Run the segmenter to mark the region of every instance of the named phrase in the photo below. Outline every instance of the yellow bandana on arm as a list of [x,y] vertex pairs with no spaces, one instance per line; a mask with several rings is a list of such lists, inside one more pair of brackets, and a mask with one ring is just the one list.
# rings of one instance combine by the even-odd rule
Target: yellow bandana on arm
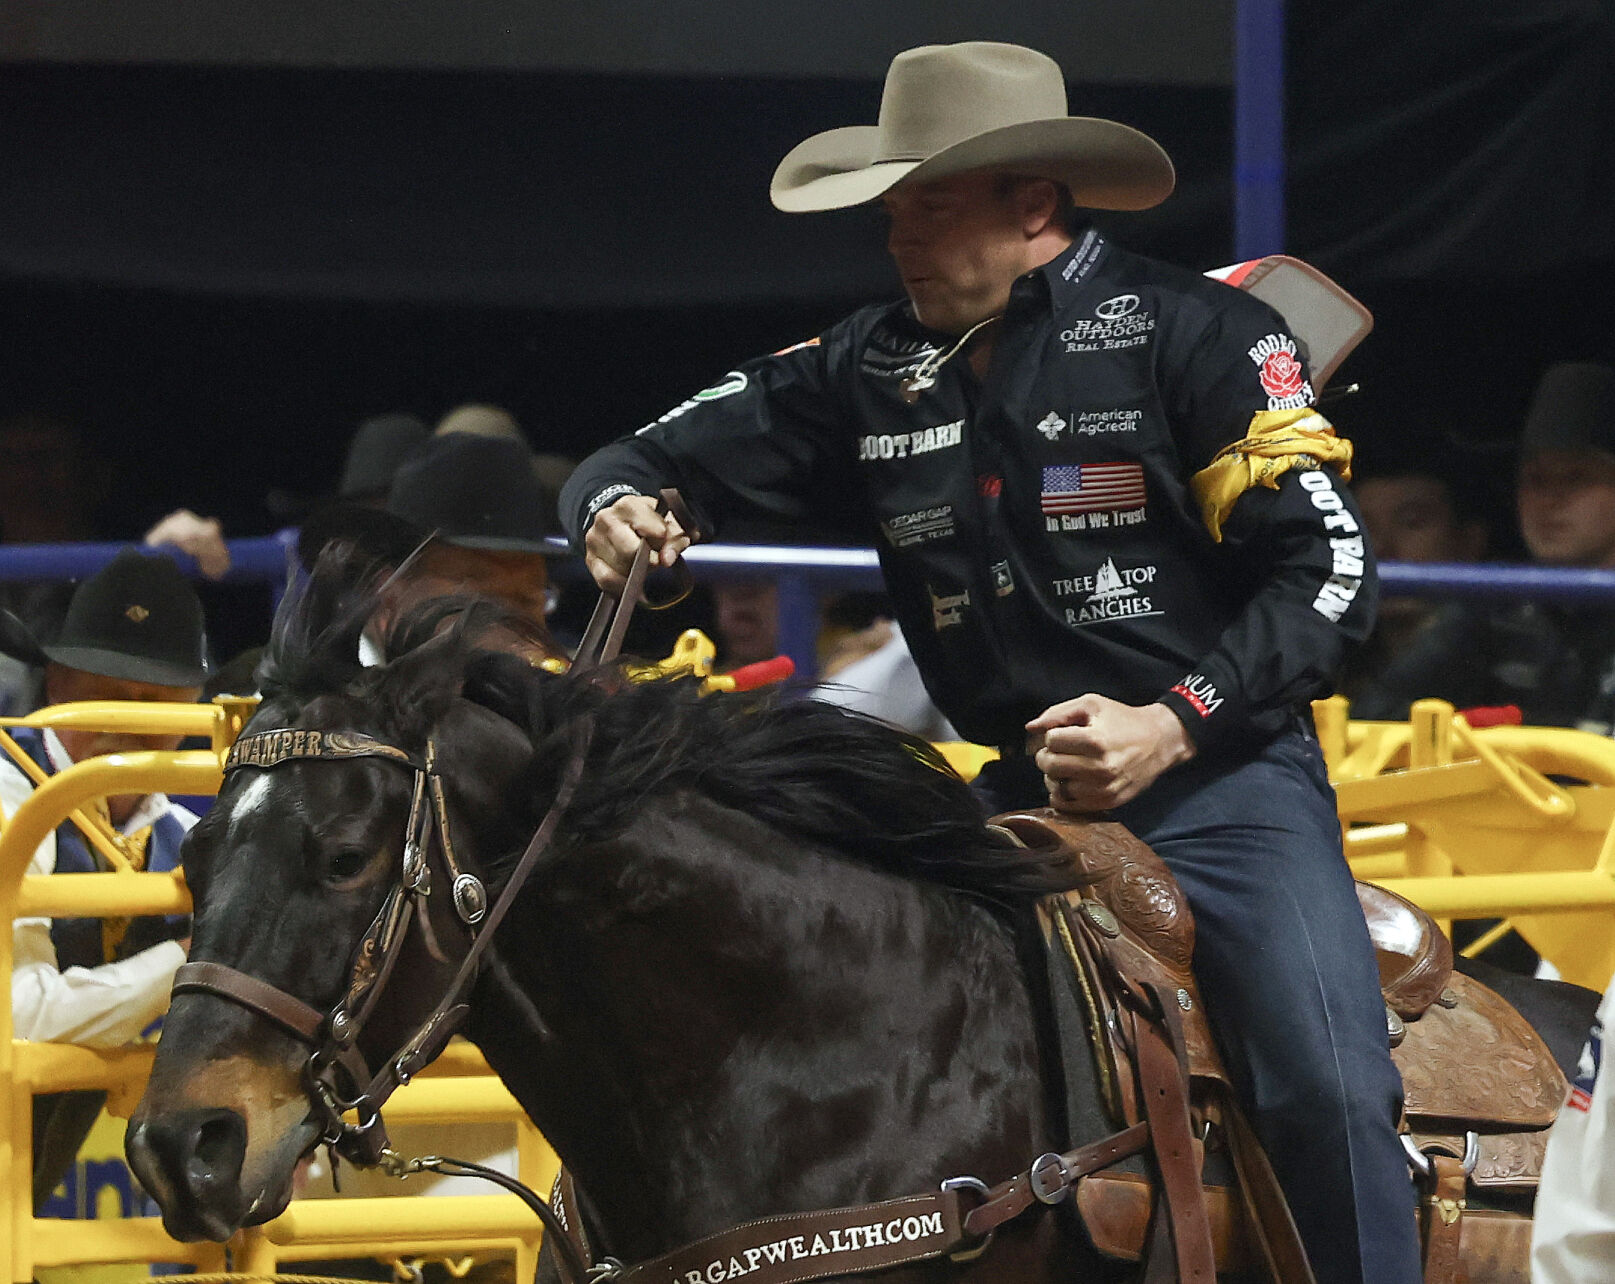
[[1191,483],[1206,525],[1215,540],[1222,542],[1222,527],[1240,496],[1259,484],[1277,490],[1280,478],[1291,469],[1313,469],[1328,465],[1335,467],[1345,481],[1351,478],[1352,443],[1336,436],[1333,426],[1313,408],[1258,412],[1252,417],[1247,436],[1220,450],[1208,466],[1193,476]]

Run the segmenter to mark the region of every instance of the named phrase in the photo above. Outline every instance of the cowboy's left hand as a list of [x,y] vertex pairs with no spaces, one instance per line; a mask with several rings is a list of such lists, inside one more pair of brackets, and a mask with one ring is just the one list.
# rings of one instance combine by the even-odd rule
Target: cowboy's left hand
[[1126,803],[1147,789],[1166,769],[1194,757],[1195,749],[1180,719],[1165,705],[1132,706],[1091,693],[1052,706],[1027,724],[1029,752],[1044,775],[1051,806],[1066,812],[1082,813],[1103,810]]

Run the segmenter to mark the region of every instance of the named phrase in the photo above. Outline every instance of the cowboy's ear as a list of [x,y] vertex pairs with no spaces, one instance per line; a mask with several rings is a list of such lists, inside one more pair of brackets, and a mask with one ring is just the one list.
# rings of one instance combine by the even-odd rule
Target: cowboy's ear
[[1017,183],[1012,193],[1016,211],[1024,234],[1029,238],[1039,235],[1050,228],[1057,216],[1060,202],[1058,185],[1052,180],[1037,178]]

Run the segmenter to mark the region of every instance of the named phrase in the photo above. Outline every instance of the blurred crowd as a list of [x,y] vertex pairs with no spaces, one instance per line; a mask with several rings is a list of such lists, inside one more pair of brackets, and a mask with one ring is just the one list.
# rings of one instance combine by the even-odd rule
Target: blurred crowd
[[[1353,485],[1381,561],[1457,563],[1486,561],[1492,548],[1519,543],[1532,566],[1594,570],[1615,568],[1615,367],[1580,362],[1557,364],[1542,374],[1516,442],[1489,448],[1452,443],[1450,468],[1440,472],[1377,466],[1373,449],[1366,450]],[[1615,724],[1615,602],[1596,600],[1572,603],[1388,596],[1383,600],[1375,633],[1340,678],[1356,718],[1404,719],[1412,700],[1436,696],[1471,712],[1473,721],[1521,721],[1530,725],[1576,727],[1608,736]],[[1472,478],[1500,471],[1514,478],[1513,528],[1499,528],[1480,499]]]

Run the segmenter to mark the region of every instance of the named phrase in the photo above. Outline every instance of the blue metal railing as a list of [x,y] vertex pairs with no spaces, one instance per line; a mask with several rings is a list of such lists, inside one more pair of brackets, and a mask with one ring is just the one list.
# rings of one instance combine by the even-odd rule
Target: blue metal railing
[[[0,583],[46,582],[78,579],[93,575],[127,548],[138,547],[131,542],[89,542],[50,544],[20,544],[0,546]],[[232,564],[222,583],[266,583],[277,600],[284,588],[297,534],[296,529],[286,529],[269,536],[227,540]],[[149,552],[160,552],[172,558],[189,577],[204,579],[195,559],[173,546],[140,547]]]
[[[873,549],[713,544],[690,549],[687,559],[696,578],[705,581],[770,578],[778,584],[781,650],[792,657],[803,675],[814,671],[820,599],[828,592],[850,590],[879,591],[884,585]],[[1574,604],[1615,604],[1615,570],[1588,570],[1494,563],[1452,564],[1385,562],[1378,567],[1386,596],[1460,597],[1482,599],[1528,599]],[[0,583],[73,579],[93,574],[129,545],[122,542],[0,546]],[[296,531],[287,529],[270,536],[227,541],[232,563],[225,582],[264,582],[277,602],[284,589],[295,549]],[[190,576],[201,578],[195,561],[174,548],[163,548]],[[583,576],[580,563],[556,564],[560,577],[575,580]]]

